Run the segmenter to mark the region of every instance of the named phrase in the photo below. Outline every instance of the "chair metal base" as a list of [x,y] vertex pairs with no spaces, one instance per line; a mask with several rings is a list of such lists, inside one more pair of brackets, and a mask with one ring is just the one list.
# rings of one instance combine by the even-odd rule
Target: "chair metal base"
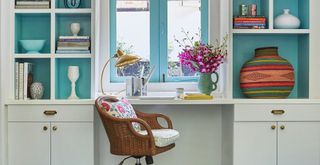
[[[142,165],[141,162],[141,158],[143,157],[139,157],[131,156],[129,157],[128,157],[122,160],[119,165],[123,165],[124,161],[127,160],[127,159],[132,157],[136,159],[136,161],[135,165]],[[152,165],[154,163],[153,158],[152,156],[145,156],[145,160],[147,165]]]

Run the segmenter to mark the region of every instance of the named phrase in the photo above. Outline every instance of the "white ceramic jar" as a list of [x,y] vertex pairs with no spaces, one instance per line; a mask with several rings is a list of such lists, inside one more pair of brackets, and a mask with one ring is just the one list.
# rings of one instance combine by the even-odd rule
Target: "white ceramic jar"
[[35,82],[31,84],[30,89],[31,98],[34,99],[42,99],[44,92],[44,88],[42,84],[43,83],[37,82]]
[[297,29],[299,28],[301,23],[299,19],[297,17],[290,14],[290,9],[283,9],[284,13],[283,14],[278,16],[277,18],[276,16],[275,23],[275,28],[278,29]]

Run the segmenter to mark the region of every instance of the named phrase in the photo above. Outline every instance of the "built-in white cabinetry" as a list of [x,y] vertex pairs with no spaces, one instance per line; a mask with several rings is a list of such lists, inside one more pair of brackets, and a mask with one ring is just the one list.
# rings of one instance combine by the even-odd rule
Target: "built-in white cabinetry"
[[28,123],[24,122],[20,123],[18,122],[8,123],[8,142],[9,150],[8,148],[9,161],[9,165],[50,165],[50,123]]
[[51,105],[47,106],[41,105],[9,105],[8,112],[8,164],[11,165],[73,165],[94,165],[94,155],[93,148],[94,144],[93,137],[93,111],[94,109],[92,105],[76,105],[72,106],[68,105],[63,105],[57,106]]
[[276,165],[277,158],[276,155],[276,147],[277,149],[276,143],[277,139],[276,138],[276,130],[272,130],[271,127],[275,124],[270,122],[238,122],[234,124],[234,145],[235,143],[234,150],[234,165]]
[[314,165],[319,165],[320,159],[320,106],[312,105],[235,105],[234,138],[234,165],[299,165],[303,164]]
[[278,165],[319,165],[320,163],[320,122],[279,122],[278,124],[280,129],[278,132]]

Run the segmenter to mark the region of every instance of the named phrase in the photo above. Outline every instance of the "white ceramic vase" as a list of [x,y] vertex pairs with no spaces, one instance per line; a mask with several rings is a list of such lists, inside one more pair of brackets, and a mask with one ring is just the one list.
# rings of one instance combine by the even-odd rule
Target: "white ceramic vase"
[[297,17],[290,14],[290,10],[288,9],[283,9],[284,13],[283,14],[278,16],[277,18],[276,16],[275,23],[275,28],[278,29],[297,29],[299,28],[301,23],[299,19]]
[[68,77],[71,82],[71,91],[70,95],[68,99],[79,99],[79,98],[76,93],[76,82],[78,79],[80,75],[78,74],[80,74],[79,71],[79,66],[69,66],[68,69]]
[[80,28],[80,23],[71,23],[70,28],[73,35],[74,36],[78,36],[79,31],[80,33],[81,26]]
[[32,99],[42,99],[44,91],[44,87],[43,87],[42,83],[38,82],[35,82],[31,84],[30,89],[30,94]]

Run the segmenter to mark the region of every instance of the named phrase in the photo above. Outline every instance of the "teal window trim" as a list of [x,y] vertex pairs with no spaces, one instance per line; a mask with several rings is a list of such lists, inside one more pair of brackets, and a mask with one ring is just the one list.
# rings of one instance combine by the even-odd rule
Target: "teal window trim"
[[[171,77],[167,76],[168,68],[168,56],[167,51],[168,49],[167,44],[168,46],[167,40],[168,42],[167,29],[167,0],[163,0],[163,5],[160,6],[160,11],[164,11],[161,16],[161,19],[163,26],[161,26],[161,40],[160,38],[161,43],[160,48],[161,48],[160,53],[160,71],[161,69],[160,79],[163,83],[163,81],[168,82],[194,82],[198,80],[198,76],[191,76]],[[208,43],[208,16],[209,18],[208,13],[209,12],[208,8],[209,4],[208,5],[208,0],[201,0],[201,40],[206,43]],[[165,75],[165,80],[163,80],[163,75]]]
[[[168,47],[167,40],[167,7],[168,5],[167,0],[150,0],[150,44],[150,60],[151,66],[155,66],[155,70],[151,80],[151,82],[158,82],[163,81],[163,74],[165,74],[165,82],[192,82],[197,80],[197,77],[168,77],[166,73],[168,72],[168,56],[167,51]],[[116,27],[116,0],[110,0],[109,8],[110,14],[109,12],[110,30],[110,57],[116,53],[116,45],[117,41],[116,34],[117,34]],[[208,0],[201,0],[201,37],[203,42],[208,42],[208,5],[209,7]],[[119,77],[116,75],[117,70],[114,66],[115,66],[115,60],[111,60],[110,66],[110,78],[112,83],[124,82],[124,77]]]
[[[117,0],[110,0],[109,3],[109,11],[110,11],[109,15],[110,33],[110,54],[109,58],[111,58],[115,53],[116,55],[117,43],[117,36],[116,17],[117,13],[116,4]],[[115,66],[116,62],[115,59],[111,59],[110,64],[110,81],[114,83],[124,82],[124,79],[125,78],[116,76],[117,74],[117,70]]]

